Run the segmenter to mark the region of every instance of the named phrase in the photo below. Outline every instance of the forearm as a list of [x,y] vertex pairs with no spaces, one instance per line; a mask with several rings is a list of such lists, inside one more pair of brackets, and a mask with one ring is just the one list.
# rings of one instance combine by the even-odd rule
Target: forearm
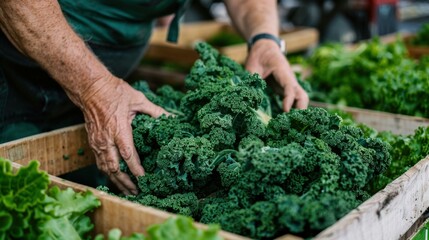
[[106,79],[110,74],[106,68],[87,47],[84,42],[73,30],[68,24],[62,13],[59,5],[57,1],[53,0],[34,1],[30,0],[2,0],[0,3],[0,28],[19,51],[33,59],[43,67],[64,89],[73,102],[80,107],[83,107],[83,102],[85,98],[85,94],[90,89],[98,88],[100,84],[96,83],[101,79]]
[[277,36],[279,32],[279,21],[277,9],[277,4],[276,0],[224,0],[228,11],[234,25],[241,34],[247,39],[259,33],[269,33]]

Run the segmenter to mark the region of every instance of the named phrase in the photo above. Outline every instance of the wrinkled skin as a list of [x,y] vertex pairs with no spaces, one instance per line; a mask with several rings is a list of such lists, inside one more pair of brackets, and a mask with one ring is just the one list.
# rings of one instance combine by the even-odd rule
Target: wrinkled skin
[[119,159],[124,159],[133,175],[138,176],[144,175],[144,170],[134,145],[131,126],[131,123],[136,113],[144,113],[153,117],[157,117],[163,114],[168,114],[165,110],[149,101],[142,93],[137,91],[132,88],[125,82],[112,76],[110,80],[103,83],[100,87],[94,86],[86,95],[83,99],[84,106],[82,109],[84,114],[90,145],[96,157],[98,168],[107,174],[112,181],[120,190],[126,194],[137,194],[137,188],[132,182],[127,174],[119,171]]

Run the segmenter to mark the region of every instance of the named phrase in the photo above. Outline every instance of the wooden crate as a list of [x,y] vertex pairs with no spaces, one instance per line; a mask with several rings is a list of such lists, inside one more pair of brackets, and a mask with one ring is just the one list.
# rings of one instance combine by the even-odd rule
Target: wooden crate
[[424,56],[428,56],[429,54],[429,41],[428,44],[427,42],[428,46],[420,46],[412,45],[411,42],[415,35],[408,35],[410,36],[406,36],[403,38],[409,55],[410,57],[415,59],[419,59]]
[[[429,158],[425,158],[400,177],[345,216],[329,228],[319,234],[315,239],[398,239],[405,233],[429,206]],[[8,158],[18,164],[26,164],[32,159],[37,159],[41,161],[41,168],[51,174],[56,175],[75,170],[94,163],[94,158],[88,146],[84,125],[78,125],[6,143],[0,145],[0,156]],[[93,218],[96,225],[95,229],[97,233],[105,233],[110,229],[116,227],[122,229],[125,234],[143,230],[150,224],[160,222],[173,215],[168,213],[122,200],[91,188],[90,189],[101,199],[103,206],[95,211]],[[393,114],[383,113],[352,108],[342,109],[352,114],[357,120],[380,130],[389,130],[403,134],[410,134],[418,126],[427,125],[429,120]],[[51,176],[52,183],[64,187],[70,186],[77,190],[82,191],[88,187]],[[221,232],[225,239],[242,239],[242,237],[225,232]],[[279,238],[285,240],[300,239],[290,235]],[[324,107],[334,107],[327,105]],[[67,160],[64,156],[68,156]]]
[[[63,189],[69,187],[80,192],[88,190],[92,191],[101,201],[101,207],[97,208],[92,215],[92,220],[95,225],[94,230],[95,234],[101,233],[107,236],[108,231],[114,228],[119,228],[126,237],[134,232],[144,232],[149,225],[160,223],[171,217],[176,216],[174,214],[121,199],[90,187],[65,180],[55,176],[77,170],[95,163],[95,158],[88,145],[86,130],[83,125],[77,125],[49,132],[28,137],[6,143],[0,144],[0,156],[11,160],[14,168],[18,168],[29,163],[32,160],[39,160],[40,164],[40,169],[48,172],[50,180],[52,185],[58,186]],[[248,238],[224,231],[220,231],[220,236],[227,240],[243,240]],[[295,236],[287,235],[282,239],[287,240],[296,240]],[[202,228],[207,228],[204,224],[196,223],[197,227]]]
[[311,101],[310,104],[311,106],[320,107],[328,109],[337,109],[342,110],[347,113],[351,114],[356,122],[362,123],[371,127],[379,131],[390,131],[395,134],[400,135],[408,135],[413,134],[415,129],[416,129],[420,126],[429,126],[429,119],[425,118],[391,113],[383,112],[352,107],[342,106],[337,106],[337,105]]
[[32,160],[38,160],[40,163],[40,169],[46,171],[50,174],[56,176],[71,172],[78,169],[88,166],[95,163],[95,158],[88,144],[87,134],[83,124],[56,130],[1,144],[0,145],[0,157],[9,159],[16,163],[23,165],[27,165]]
[[[127,236],[135,232],[145,233],[148,226],[161,223],[171,217],[176,215],[150,207],[148,207],[112,196],[102,191],[97,190],[93,188],[65,180],[49,174],[49,178],[52,186],[57,186],[63,189],[71,187],[78,192],[82,192],[89,190],[94,193],[95,196],[99,198],[101,202],[101,206],[91,213],[92,222],[94,223],[94,233],[97,234],[101,233],[107,236],[108,231],[114,228],[118,228],[122,230],[123,235]],[[239,240],[248,239],[241,236],[223,231],[219,232],[224,239]],[[15,162],[12,162],[13,168],[20,168],[22,165]],[[198,228],[206,228],[207,226],[199,223],[195,223]]]
[[[233,28],[228,23],[215,22],[202,22],[186,24],[181,25],[178,42],[177,44],[167,43],[166,39],[168,28],[156,28],[153,33],[150,42],[149,47],[145,56],[145,59],[151,59],[167,61],[173,61],[185,65],[191,66],[198,57],[198,53],[192,49],[193,45],[198,41],[204,41],[221,32],[234,32]],[[295,28],[297,29],[286,30],[281,32],[280,37],[285,41],[288,53],[292,53],[302,51],[314,46],[318,43],[318,30],[311,28]],[[219,48],[220,52],[225,55],[240,63],[244,63],[247,55],[247,46],[245,43]]]
[[330,227],[317,235],[316,239],[330,240],[339,239],[370,239],[379,240],[402,239],[405,235],[410,227],[415,223],[429,206],[429,157],[426,157],[409,170],[359,206]]
[[[376,194],[346,215],[333,225],[317,235],[316,239],[330,240],[339,239],[373,239],[380,240],[399,239],[406,238],[409,229],[419,220],[421,215],[429,206],[429,156],[428,156]],[[396,134],[406,135],[413,134],[414,130],[420,126],[429,126],[429,119],[411,116],[402,115],[350,107],[345,106],[341,107],[331,104],[316,102],[311,102],[310,105],[330,109],[340,109],[352,115],[356,122],[362,123],[372,127],[379,131],[390,131]]]

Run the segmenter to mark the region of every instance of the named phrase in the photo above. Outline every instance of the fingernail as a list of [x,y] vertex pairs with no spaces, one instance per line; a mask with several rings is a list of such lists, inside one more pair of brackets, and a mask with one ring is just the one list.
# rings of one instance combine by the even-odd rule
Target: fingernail
[[133,195],[137,195],[138,193],[138,191],[137,190],[133,190],[131,191]]

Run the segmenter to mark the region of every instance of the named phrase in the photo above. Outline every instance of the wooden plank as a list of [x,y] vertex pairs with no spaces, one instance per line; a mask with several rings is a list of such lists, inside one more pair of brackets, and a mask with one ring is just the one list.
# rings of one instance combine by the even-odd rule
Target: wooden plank
[[[198,54],[194,51],[192,47],[196,42],[210,39],[213,36],[222,31],[231,32],[235,32],[233,28],[228,23],[212,22],[203,22],[184,24],[181,27],[179,35],[179,40],[177,44],[169,43],[165,41],[167,34],[167,28],[157,28],[155,29],[151,38],[149,47],[144,58],[178,62],[185,65],[192,65],[198,57]],[[291,53],[302,51],[315,46],[318,43],[319,35],[317,30],[313,28],[295,28],[293,29],[285,30],[281,31],[280,36],[285,41],[288,52]],[[227,56],[240,63],[244,63],[247,56],[247,45],[244,43],[231,46],[222,47],[218,48],[219,52]]]
[[345,216],[329,228],[317,235],[315,239],[321,239],[325,240],[336,239],[340,239],[344,240],[351,239],[370,239],[383,240],[400,239],[429,206],[429,158],[427,157],[391,183],[382,190]]
[[[419,59],[424,56],[428,56],[429,54],[429,46],[418,46],[411,44],[411,41],[415,38],[415,34],[413,34],[411,35],[405,36],[403,39],[405,43],[408,53],[410,57],[415,59]],[[427,44],[429,45],[429,41]]]
[[[78,192],[83,192],[89,190],[101,201],[101,207],[97,208],[91,215],[92,221],[95,225],[94,230],[96,234],[101,233],[107,236],[108,231],[114,228],[119,228],[125,236],[130,235],[135,232],[141,232],[145,233],[148,226],[161,223],[171,217],[176,216],[175,214],[170,213],[150,207],[124,200],[93,188],[72,182],[50,175],[48,175],[52,186],[57,186],[62,189],[71,188]],[[227,240],[244,240],[249,238],[247,238],[221,230],[218,234]],[[19,169],[22,165],[12,161],[12,165],[14,169]],[[205,224],[196,223],[196,226],[202,229],[208,228]]]
[[344,111],[352,115],[355,121],[361,123],[365,124],[379,131],[390,131],[395,134],[407,135],[415,133],[414,130],[421,126],[429,126],[429,119],[425,118],[383,112],[358,108],[342,106],[312,101],[310,104],[312,106],[325,108],[330,109],[339,109]]
[[86,132],[83,124],[65,128],[28,137],[6,143],[0,144],[0,156],[1,156],[21,165],[27,165],[29,161],[35,159],[39,161],[41,165],[40,168],[48,173],[56,176],[76,170],[89,165],[95,163],[95,158],[89,147]]
[[429,223],[428,212],[429,209],[427,209],[425,213],[419,217],[416,221],[408,230],[405,234],[404,233],[403,239],[407,239],[412,240],[425,226],[425,225]]

